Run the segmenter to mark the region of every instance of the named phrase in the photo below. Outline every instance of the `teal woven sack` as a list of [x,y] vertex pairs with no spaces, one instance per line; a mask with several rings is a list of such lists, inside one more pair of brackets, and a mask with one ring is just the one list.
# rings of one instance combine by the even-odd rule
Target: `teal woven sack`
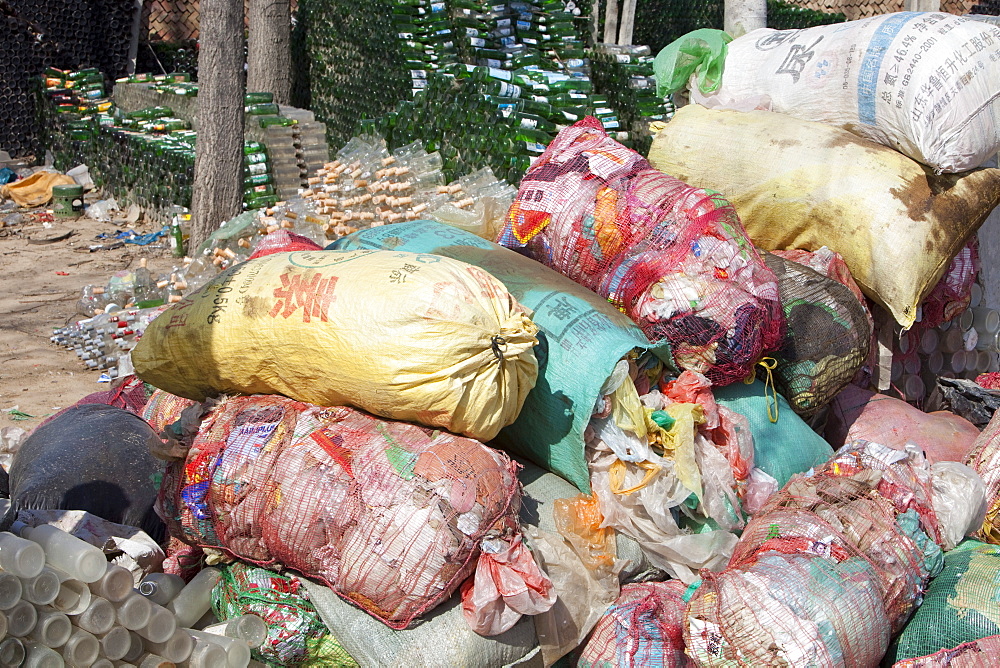
[[712,388],[717,403],[745,416],[749,421],[754,443],[754,465],[777,480],[781,488],[794,474],[804,472],[829,460],[834,451],[830,444],[815,432],[793,411],[785,398],[778,393],[777,422],[772,423],[769,417],[768,401],[774,402],[771,390],[766,391],[764,383],[758,380],[751,384],[736,383],[723,387]]
[[529,393],[517,421],[502,430],[491,444],[517,454],[566,479],[587,495],[591,490],[583,436],[602,386],[622,356],[634,349],[651,350],[672,369],[671,355],[667,345],[654,348],[638,327],[600,296],[539,263],[472,234],[434,221],[415,221],[371,228],[343,238],[327,246],[328,250],[382,249],[434,254],[453,258],[484,269],[502,282],[519,303],[532,311],[532,320],[540,327],[535,351],[540,370],[535,388]]
[[[964,643],[1000,633],[1000,546],[987,544],[969,539],[947,554],[943,571],[931,582],[922,603],[890,649],[888,657],[895,661],[928,655],[941,649],[955,647]],[[981,665],[997,665],[994,663],[985,663]]]

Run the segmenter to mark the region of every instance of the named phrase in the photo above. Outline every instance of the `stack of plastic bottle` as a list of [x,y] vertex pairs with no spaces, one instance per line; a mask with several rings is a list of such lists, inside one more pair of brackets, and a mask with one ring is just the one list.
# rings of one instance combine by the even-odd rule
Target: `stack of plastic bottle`
[[248,614],[219,624],[210,613],[210,594],[221,573],[215,568],[206,568],[187,584],[178,576],[159,573],[148,574],[136,587],[130,570],[108,562],[102,550],[50,525],[30,527],[15,522],[13,531],[0,533],[0,664],[8,666],[26,665],[34,668],[89,667],[162,668],[177,665],[193,668],[246,668],[251,662],[251,648],[261,645],[268,631],[262,618]]
[[330,217],[330,231],[336,237],[367,227],[428,217],[446,206],[469,211],[480,199],[491,197],[507,197],[508,206],[515,192],[513,187],[496,179],[487,167],[448,184],[444,180],[441,155],[437,152],[428,153],[419,141],[401,147],[390,153],[383,140],[371,137],[361,138],[355,137],[337,153],[335,161],[325,165],[316,176],[309,179],[309,187],[301,196],[315,203],[317,213]]

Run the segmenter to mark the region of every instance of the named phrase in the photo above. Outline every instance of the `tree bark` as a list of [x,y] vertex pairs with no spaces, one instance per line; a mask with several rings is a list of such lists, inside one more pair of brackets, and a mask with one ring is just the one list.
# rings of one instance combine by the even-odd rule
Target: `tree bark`
[[198,64],[199,69],[198,119],[192,211],[191,248],[197,247],[223,222],[240,213],[242,205],[244,121],[243,82],[244,9],[242,0],[202,0]]
[[291,19],[290,0],[250,0],[248,12],[248,63],[247,90],[251,92],[272,92],[276,103],[286,105],[290,103],[292,83],[291,70]]

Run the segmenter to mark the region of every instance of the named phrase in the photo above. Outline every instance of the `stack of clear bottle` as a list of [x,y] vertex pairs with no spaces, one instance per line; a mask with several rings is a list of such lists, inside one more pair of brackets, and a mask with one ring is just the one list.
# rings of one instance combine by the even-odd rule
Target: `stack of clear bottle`
[[443,176],[441,155],[437,152],[427,152],[422,142],[416,141],[401,147],[390,153],[383,139],[373,136],[352,138],[317,175],[309,179],[310,188],[301,193],[303,197],[315,203],[317,212],[330,216],[331,226],[327,233],[338,237],[367,227],[431,217],[434,212],[445,206],[470,210],[479,198],[493,196],[510,189],[509,185],[496,179],[487,168],[446,184]]
[[123,368],[123,363],[128,354],[135,346],[148,324],[165,309],[161,306],[142,309],[130,309],[113,311],[79,321],[71,325],[55,329],[50,339],[51,342],[73,350],[81,361],[88,369],[104,371],[112,378],[131,373],[130,364]]
[[251,650],[262,645],[267,636],[267,624],[257,615],[245,615],[219,623],[211,613],[211,592],[221,574],[216,568],[205,568],[187,584],[178,576],[161,573],[148,574],[135,588],[132,572],[108,561],[101,550],[48,524],[30,528],[15,522],[13,531],[0,534],[0,665],[36,668],[134,666],[138,668],[167,668],[174,666],[197,668],[245,668],[251,664]]

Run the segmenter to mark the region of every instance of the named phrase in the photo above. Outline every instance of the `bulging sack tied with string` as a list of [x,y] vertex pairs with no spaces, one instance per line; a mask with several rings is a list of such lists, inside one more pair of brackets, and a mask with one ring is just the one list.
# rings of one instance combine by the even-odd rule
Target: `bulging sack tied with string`
[[537,327],[504,285],[484,270],[456,260],[425,253],[359,250],[278,253],[234,266],[170,308],[147,329],[131,356],[140,378],[170,393],[198,401],[225,393],[277,394],[323,406],[352,405],[381,416],[440,428],[487,441],[516,419],[526,396],[535,383],[538,371],[534,350]]

